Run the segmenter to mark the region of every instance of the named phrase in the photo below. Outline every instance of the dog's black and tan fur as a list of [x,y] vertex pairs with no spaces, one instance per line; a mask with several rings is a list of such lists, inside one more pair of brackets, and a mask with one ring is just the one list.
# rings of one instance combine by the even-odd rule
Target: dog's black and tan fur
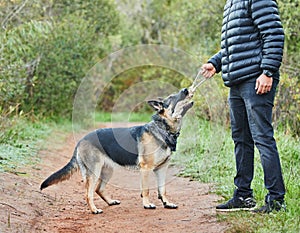
[[99,129],[90,133],[81,139],[76,146],[72,157],[69,163],[64,167],[46,179],[41,185],[41,190],[49,186],[70,178],[75,171],[80,169],[83,177],[86,183],[86,196],[87,202],[91,211],[96,214],[103,211],[96,207],[93,200],[95,191],[108,205],[117,205],[121,202],[117,200],[113,200],[105,194],[105,186],[112,175],[115,162],[122,166],[137,166],[141,172],[141,193],[144,208],[149,209],[154,209],[155,205],[149,202],[149,191],[148,176],[153,170],[157,178],[158,192],[158,196],[161,200],[165,208],[177,208],[177,205],[169,202],[166,196],[165,182],[167,170],[171,154],[176,148],[177,138],[181,129],[182,119],[186,112],[191,108],[193,104],[190,100],[189,90],[183,89],[177,93],[169,96],[162,100],[152,100],[147,102],[158,112],[152,117],[152,121],[142,126],[138,126],[127,128],[117,128]]

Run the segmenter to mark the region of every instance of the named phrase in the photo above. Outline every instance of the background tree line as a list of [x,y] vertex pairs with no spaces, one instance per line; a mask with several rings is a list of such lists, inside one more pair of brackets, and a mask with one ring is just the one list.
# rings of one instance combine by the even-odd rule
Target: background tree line
[[[88,70],[100,59],[119,49],[140,44],[161,44],[176,47],[184,50],[199,59],[199,65],[204,62],[219,49],[220,35],[223,8],[225,0],[218,1],[200,0],[138,0],[134,1],[122,0],[2,0],[0,4],[0,20],[1,24],[0,45],[0,111],[1,119],[8,119],[14,116],[25,115],[33,119],[42,117],[49,118],[65,117],[70,119],[74,95],[79,85]],[[300,29],[300,16],[298,12],[300,0],[282,0],[278,2],[286,36],[284,60],[282,67],[282,76],[277,96],[274,116],[277,124],[289,129],[294,134],[300,135],[300,79],[299,75],[300,43],[299,33]],[[160,68],[138,67],[116,77],[106,90],[107,94],[102,97],[100,109],[109,110],[120,93],[130,85],[143,80],[149,80],[163,77],[176,86],[181,87],[182,76],[173,71]],[[223,100],[226,101],[226,93]]]

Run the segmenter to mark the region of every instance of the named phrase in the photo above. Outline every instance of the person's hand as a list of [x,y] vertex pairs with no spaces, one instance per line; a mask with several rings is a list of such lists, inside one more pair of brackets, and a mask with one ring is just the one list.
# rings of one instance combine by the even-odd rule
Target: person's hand
[[256,94],[258,94],[260,95],[268,93],[271,90],[273,82],[273,78],[271,77],[266,76],[265,74],[262,74],[257,78],[256,82],[255,91],[256,89]]
[[205,63],[207,64],[203,64],[201,68],[201,73],[204,77],[208,79],[214,76],[216,72],[216,70],[214,66],[210,63]]

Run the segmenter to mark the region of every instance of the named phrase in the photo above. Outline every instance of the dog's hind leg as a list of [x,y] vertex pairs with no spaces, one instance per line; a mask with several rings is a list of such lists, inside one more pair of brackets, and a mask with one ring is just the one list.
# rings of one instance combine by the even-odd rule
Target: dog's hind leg
[[166,196],[166,191],[165,184],[166,176],[168,165],[164,165],[164,166],[157,168],[159,169],[154,170],[155,176],[156,174],[158,189],[158,197],[162,202],[165,208],[174,209],[176,209],[178,206],[174,204],[169,202]]
[[94,194],[96,187],[96,186],[98,182],[98,178],[93,174],[89,175],[91,176],[87,176],[86,183],[86,199],[89,207],[93,214],[98,214],[104,212],[100,209],[97,209],[94,203]]
[[112,176],[113,172],[113,168],[112,167],[108,165],[104,165],[102,168],[101,173],[99,180],[99,182],[96,188],[96,192],[107,204],[111,206],[112,205],[119,205],[120,203],[120,201],[118,200],[114,200],[110,198],[110,197],[105,194],[105,187],[109,180]]

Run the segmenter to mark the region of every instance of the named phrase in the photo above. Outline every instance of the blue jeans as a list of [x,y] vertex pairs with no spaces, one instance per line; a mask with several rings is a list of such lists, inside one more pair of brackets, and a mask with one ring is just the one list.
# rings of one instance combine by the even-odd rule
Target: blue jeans
[[235,196],[240,196],[244,197],[253,196],[253,191],[251,188],[251,183],[253,179],[254,171],[254,144],[258,149],[259,151],[264,174],[264,183],[269,192],[266,197],[267,202],[274,200],[283,200],[285,192],[284,182],[283,181],[279,156],[274,135],[272,123],[272,111],[276,89],[278,81],[274,79],[272,88],[269,93],[261,95],[256,95],[255,82],[251,81],[245,82],[230,88],[229,101],[232,136],[235,146],[236,170],[236,175],[234,179],[234,183],[237,188],[235,191]]

